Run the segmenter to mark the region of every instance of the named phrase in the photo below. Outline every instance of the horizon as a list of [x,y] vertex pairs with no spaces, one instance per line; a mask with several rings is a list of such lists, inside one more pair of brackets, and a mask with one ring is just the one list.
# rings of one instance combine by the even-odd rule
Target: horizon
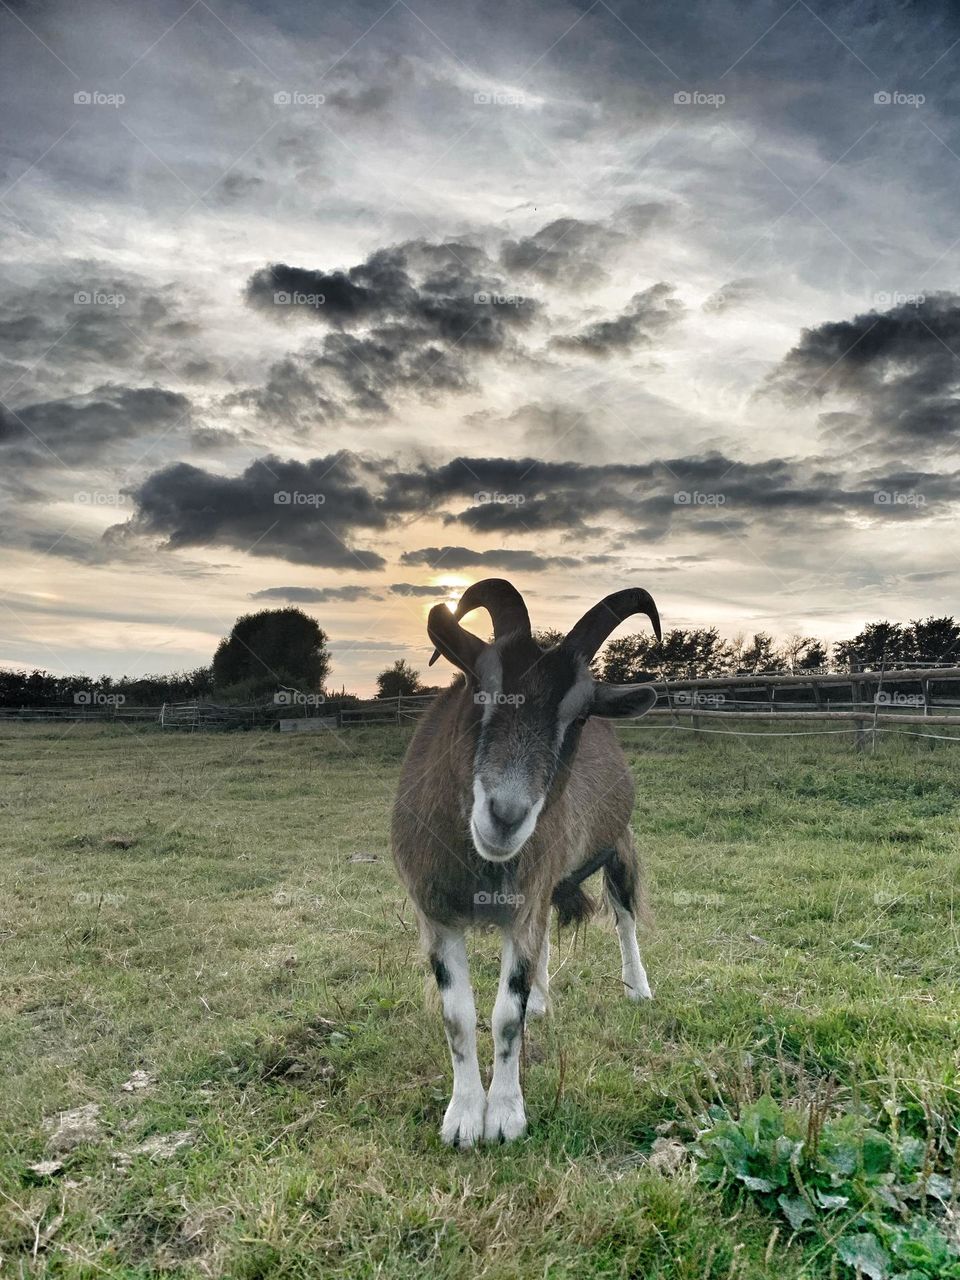
[[4,146],[0,428],[4,624],[0,668],[118,677],[205,667],[239,615],[289,603],[307,611],[330,637],[331,683],[367,695],[381,670],[402,657],[429,683],[426,611],[483,576],[507,576],[528,599],[534,628],[567,630],[594,601],[622,586],[643,586],[656,598],[665,629],[716,626],[721,634],[811,635],[831,647],[871,623],[959,614],[955,521],[960,473],[960,239],[957,235],[959,15],[946,4],[888,18],[845,4],[822,16],[804,1],[729,5],[494,4],[470,13],[432,3],[351,3],[323,13],[308,5],[164,1],[148,9],[96,0],[82,11],[39,0],[0,9],[7,126]]

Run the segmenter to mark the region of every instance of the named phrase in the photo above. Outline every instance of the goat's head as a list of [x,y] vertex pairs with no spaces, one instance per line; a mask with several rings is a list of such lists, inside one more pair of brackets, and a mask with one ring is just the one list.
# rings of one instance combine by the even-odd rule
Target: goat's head
[[[476,851],[488,861],[505,862],[516,855],[533,834],[541,812],[563,788],[577,750],[583,726],[591,715],[606,717],[639,716],[654,706],[657,694],[648,684],[616,686],[597,681],[588,667],[597,650],[619,623],[637,613],[648,615],[659,640],[661,623],[653,599],[645,590],[629,589],[612,593],[588,611],[558,645],[543,651],[532,637],[526,605],[513,585],[501,579],[486,579],[467,588],[454,614],[444,604],[433,607],[428,618],[428,632],[436,648],[431,664],[442,654],[464,673],[473,701],[473,789],[470,829]],[[494,640],[487,644],[461,626],[460,619],[477,607],[486,607],[493,621]]]

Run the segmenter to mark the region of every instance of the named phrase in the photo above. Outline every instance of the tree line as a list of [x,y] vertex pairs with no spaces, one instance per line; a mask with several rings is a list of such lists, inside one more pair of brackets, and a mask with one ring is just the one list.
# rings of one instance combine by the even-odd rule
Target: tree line
[[[29,673],[0,669],[0,707],[39,706],[110,700],[144,706],[202,698],[228,703],[244,703],[268,699],[284,689],[304,694],[324,694],[331,701],[350,704],[361,700],[355,695],[328,691],[331,662],[326,632],[302,610],[291,607],[243,615],[217,647],[210,665],[186,671],[122,678],[54,675],[39,669]],[[716,628],[672,628],[659,643],[651,634],[630,634],[610,641],[593,664],[598,676],[614,684],[651,679],[677,680],[732,675],[761,675],[777,672],[858,671],[909,665],[960,664],[960,624],[950,615],[901,624],[884,621],[871,622],[852,638],[830,646],[815,637],[793,635],[779,642],[765,631],[724,640]],[[377,677],[378,697],[435,692],[438,686],[424,686],[417,670],[400,658]],[[562,632],[535,631],[535,638],[545,649],[563,639]]]

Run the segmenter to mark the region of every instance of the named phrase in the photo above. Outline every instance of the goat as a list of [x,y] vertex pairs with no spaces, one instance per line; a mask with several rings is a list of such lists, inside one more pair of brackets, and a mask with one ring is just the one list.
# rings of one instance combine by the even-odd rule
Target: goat
[[[525,1017],[547,1012],[550,911],[555,904],[562,923],[587,916],[594,905],[580,885],[601,867],[620,942],[624,990],[635,1001],[651,995],[637,945],[636,916],[644,908],[639,864],[629,824],[635,784],[608,718],[638,716],[649,710],[658,697],[649,684],[614,686],[595,680],[588,663],[619,622],[636,613],[648,615],[659,640],[661,623],[652,597],[638,588],[614,592],[588,611],[558,645],[544,651],[532,638],[528,611],[518,591],[504,579],[486,579],[467,588],[454,612],[441,603],[430,610],[426,629],[435,649],[431,664],[442,654],[463,673],[425,712],[406,753],[392,817],[392,848],[398,871],[415,907],[423,946],[435,976],[453,1068],[453,1090],[440,1130],[443,1142],[467,1149],[479,1141],[514,1140],[527,1130],[519,1067]],[[477,1058],[476,1015],[465,944],[466,928],[493,924],[502,929],[503,943],[500,979],[492,1019],[495,1054],[489,1093],[485,1096]],[[487,644],[460,625],[460,619],[479,606],[490,612],[495,638]]]

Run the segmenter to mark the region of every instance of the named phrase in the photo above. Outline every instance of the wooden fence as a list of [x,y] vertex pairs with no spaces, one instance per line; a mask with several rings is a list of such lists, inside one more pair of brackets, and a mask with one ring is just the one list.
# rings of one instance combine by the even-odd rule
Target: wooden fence
[[[960,667],[925,667],[843,673],[810,672],[780,673],[758,676],[721,676],[652,682],[660,697],[656,706],[642,719],[617,723],[637,729],[673,728],[702,733],[783,734],[821,733],[850,734],[859,750],[875,743],[879,734],[893,732],[960,742]],[[289,732],[320,732],[389,725],[412,725],[437,695],[425,694],[368,700],[355,705],[315,698],[234,706],[221,705],[203,699],[145,707],[99,703],[33,708],[0,708],[0,720],[89,721],[154,724],[166,729],[189,730],[276,728]],[[736,728],[742,723],[761,722],[764,728]]]

